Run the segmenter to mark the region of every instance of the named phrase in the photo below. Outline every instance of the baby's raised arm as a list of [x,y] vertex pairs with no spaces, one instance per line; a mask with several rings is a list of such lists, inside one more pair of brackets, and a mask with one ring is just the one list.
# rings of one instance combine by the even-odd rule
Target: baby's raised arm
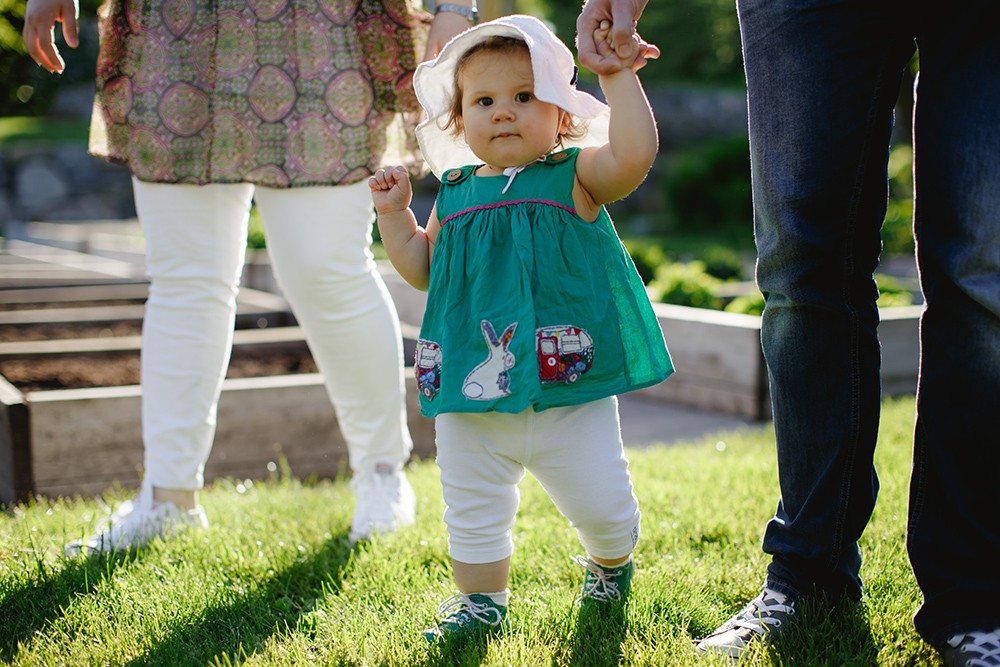
[[380,169],[368,180],[378,218],[379,231],[387,254],[394,267],[405,280],[418,289],[426,290],[429,282],[430,266],[434,245],[433,240],[424,229],[419,226],[409,205],[412,197],[412,190],[408,174],[404,167],[396,167],[389,170]]
[[[629,58],[619,59],[622,68],[615,73],[599,75],[600,84],[611,111],[608,145],[581,150],[577,163],[577,177],[580,185],[596,206],[618,200],[630,194],[643,181],[657,154],[658,140],[654,116],[636,72],[646,63],[646,57],[656,57],[637,35]],[[606,44],[611,25],[605,20],[594,34],[595,41]],[[614,56],[615,52],[608,47],[606,55]]]

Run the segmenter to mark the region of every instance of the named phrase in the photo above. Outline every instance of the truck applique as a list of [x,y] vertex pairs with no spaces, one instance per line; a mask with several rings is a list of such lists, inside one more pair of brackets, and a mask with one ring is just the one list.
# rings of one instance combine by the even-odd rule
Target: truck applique
[[536,330],[536,348],[541,384],[565,383],[572,384],[591,368],[594,354],[593,340],[585,330],[569,325],[541,327]]
[[440,377],[442,354],[440,345],[429,340],[418,339],[415,357],[415,371],[418,390],[428,400],[433,399],[440,390]]

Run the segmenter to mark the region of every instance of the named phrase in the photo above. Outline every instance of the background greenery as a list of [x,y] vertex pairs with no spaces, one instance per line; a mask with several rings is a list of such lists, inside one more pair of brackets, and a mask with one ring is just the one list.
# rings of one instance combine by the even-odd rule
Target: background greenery
[[57,88],[78,83],[93,82],[98,45],[95,17],[101,0],[80,0],[80,46],[76,49],[67,48],[62,38],[61,24],[56,27],[56,41],[67,67],[63,75],[51,74],[31,60],[26,54],[21,36],[26,0],[0,0],[0,80],[4,81],[3,92],[0,96],[0,116],[38,116],[49,112]]
[[[657,193],[644,205],[633,204],[644,196],[637,195],[611,207],[617,226],[655,298],[684,305],[698,305],[751,313],[758,312],[764,302],[751,286],[744,289],[722,283],[752,281],[754,249],[748,139],[746,133],[663,150],[643,189]],[[646,89],[744,90],[738,23],[733,0],[674,0],[668,3],[649,2],[639,23],[641,33],[660,47],[663,55],[642,70]],[[20,36],[25,0],[0,0],[0,74],[5,84],[0,100],[0,148],[13,142],[45,142],[86,139],[86,122],[42,117],[50,108],[58,87],[92,82],[97,46],[94,19],[99,0],[81,0],[81,47],[76,50],[61,48],[68,67],[63,75],[48,74],[25,55]],[[904,105],[916,66],[914,60],[901,97],[900,132],[889,161],[890,197],[882,235],[886,255],[912,255],[912,153],[906,135],[908,109]],[[501,9],[546,16],[562,39],[572,48],[579,3],[556,0],[505,0]],[[884,292],[896,295],[883,303],[907,303],[913,285],[879,280]],[[249,243],[255,248],[266,245],[258,217],[251,219]]]
[[[650,2],[645,11],[640,24],[642,33],[658,44],[662,52],[661,59],[650,63],[643,75],[646,84],[684,83],[702,85],[743,86],[743,78],[739,35],[734,3],[730,0],[674,0],[668,3]],[[92,30],[94,17],[101,0],[81,0],[80,15],[82,25],[81,48],[75,51],[61,47],[68,70],[62,75],[51,75],[35,65],[26,55],[21,40],[25,0],[0,0],[0,77],[4,82],[5,93],[0,99],[0,116],[45,114],[57,86],[92,80],[96,55],[96,31]],[[547,16],[562,39],[572,46],[580,3],[555,0],[516,0],[513,4],[515,11]],[[57,28],[57,42],[62,45],[61,30]]]

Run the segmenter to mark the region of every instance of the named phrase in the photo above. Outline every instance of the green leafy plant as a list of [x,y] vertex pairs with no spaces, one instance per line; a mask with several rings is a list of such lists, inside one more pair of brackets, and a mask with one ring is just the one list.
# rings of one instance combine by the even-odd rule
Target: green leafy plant
[[[654,82],[659,83],[733,86],[743,87],[745,81],[742,64],[739,28],[735,5],[731,0],[676,0],[672,2],[651,2],[647,4],[639,21],[638,28],[643,37],[657,45],[661,51],[660,58],[650,61],[643,70],[642,76],[647,85]],[[576,33],[575,23],[580,10],[580,3],[557,0],[547,0],[548,16],[560,37],[572,49]],[[583,76],[593,78],[589,72],[583,72]]]
[[876,274],[875,278],[879,292],[879,297],[876,305],[881,308],[906,306],[913,305],[914,300],[913,291],[918,287],[905,280],[884,274]]
[[755,290],[750,294],[737,297],[724,307],[726,312],[760,316],[763,312],[765,303],[763,295],[757,290]]
[[661,302],[687,306],[717,309],[721,308],[721,300],[714,294],[720,280],[706,272],[705,262],[696,260],[688,262],[668,262],[656,268],[654,280],[648,285],[652,298]]
[[27,54],[22,39],[26,4],[25,0],[0,0],[0,80],[4,81],[0,98],[0,116],[28,116],[43,115],[48,111],[57,88],[75,84],[92,83],[94,79],[98,42],[95,18],[101,0],[80,0],[80,46],[76,49],[68,48],[62,38],[62,24],[57,23],[55,31],[57,45],[66,64],[66,70],[61,74],[51,74],[38,66]]
[[913,198],[912,166],[913,162],[913,151],[910,145],[902,144],[896,146],[891,150],[888,164],[889,192],[886,215],[881,230],[881,236],[883,244],[883,253],[889,255],[912,255],[914,251],[914,242],[912,230]]
[[667,154],[663,186],[669,208],[661,222],[664,233],[675,230],[689,232],[738,228],[745,231],[752,229],[753,210],[748,139],[744,135],[702,143]]
[[247,242],[248,248],[259,249],[266,247],[266,241],[261,217],[256,207],[255,205],[251,209],[248,227],[248,237]]

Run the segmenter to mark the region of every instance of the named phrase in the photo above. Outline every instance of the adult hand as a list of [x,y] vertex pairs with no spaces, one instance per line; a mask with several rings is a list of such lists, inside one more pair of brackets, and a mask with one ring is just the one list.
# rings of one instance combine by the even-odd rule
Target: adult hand
[[427,46],[423,61],[427,61],[435,59],[448,41],[462,32],[472,27],[472,22],[460,14],[449,12],[439,12],[435,16],[428,34]]
[[61,73],[66,66],[55,44],[54,35],[56,21],[62,22],[62,31],[66,44],[75,49],[79,44],[77,20],[79,13],[78,0],[29,0],[26,7],[23,34],[24,43],[28,53],[34,61],[51,72]]
[[[594,40],[597,46],[598,54],[607,61],[606,69],[610,70],[612,61],[618,61],[617,69],[630,69],[637,73],[647,62],[647,58],[656,58],[649,50],[657,47],[648,44],[639,37],[638,33],[632,33],[630,55],[626,57],[620,56],[618,51],[612,48],[611,37],[611,31],[612,27],[609,21],[603,20],[594,35]],[[614,73],[608,71],[601,74],[605,76]]]
[[[621,60],[630,61],[635,55],[635,49],[640,49],[640,58],[658,58],[659,52],[657,47],[636,38],[635,27],[648,0],[587,0],[577,21],[577,39],[578,55],[581,65],[598,74],[612,74],[621,69]],[[610,42],[607,48],[600,46],[595,38],[602,21],[610,21],[611,25]]]

